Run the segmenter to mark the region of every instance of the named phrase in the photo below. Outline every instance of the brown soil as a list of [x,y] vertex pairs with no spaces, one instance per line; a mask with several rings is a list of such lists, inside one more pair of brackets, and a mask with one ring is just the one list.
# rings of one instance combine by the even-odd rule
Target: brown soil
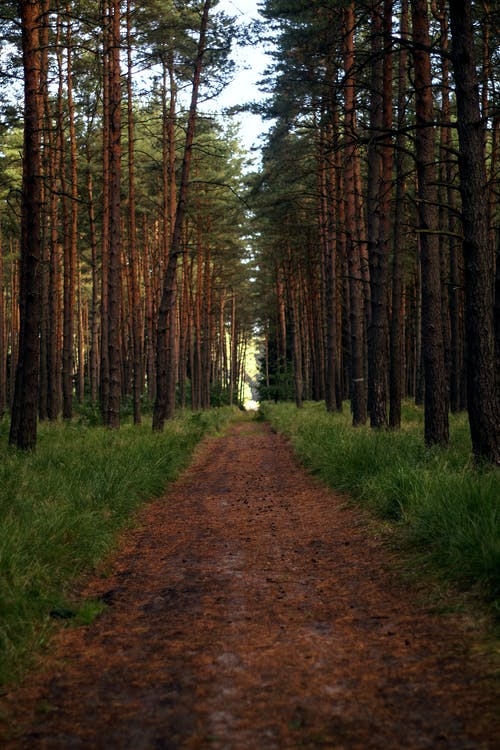
[[144,749],[283,750],[287,748],[328,748],[337,750],[500,749],[499,686],[479,657],[471,655],[472,637],[457,618],[432,616],[419,598],[390,567],[390,556],[360,514],[305,473],[293,457],[285,440],[258,423],[245,422],[234,425],[225,437],[205,441],[191,467],[162,499],[150,504],[141,516],[138,528],[126,534],[109,576],[90,581],[82,595],[103,598],[110,607],[89,627],[61,629],[42,670],[6,697],[5,704],[17,717],[3,748],[66,748]]

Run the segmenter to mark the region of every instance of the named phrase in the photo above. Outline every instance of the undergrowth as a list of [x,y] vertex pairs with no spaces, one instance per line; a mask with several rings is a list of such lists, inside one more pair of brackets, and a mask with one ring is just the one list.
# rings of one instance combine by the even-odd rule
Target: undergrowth
[[129,523],[135,510],[146,500],[162,494],[166,486],[187,464],[196,445],[205,434],[221,429],[236,413],[235,409],[221,408],[183,416],[167,423],[163,433],[152,433],[150,419],[140,426],[125,425],[117,432],[94,426],[83,416],[67,424],[40,425],[36,452],[23,454],[7,446],[8,423],[0,421],[0,682],[10,681],[22,671],[30,657],[45,642],[54,619],[69,617],[81,622],[89,621],[99,610],[99,604],[84,602],[79,605],[67,599],[70,584],[93,569],[105,558],[115,545],[118,533]]
[[402,430],[395,432],[352,427],[349,409],[340,414],[328,414],[322,404],[308,404],[300,411],[290,404],[261,404],[261,412],[276,430],[288,436],[303,463],[329,486],[347,493],[355,500],[370,508],[377,516],[393,524],[398,533],[398,543],[411,552],[421,569],[437,574],[464,590],[473,590],[490,604],[495,614],[500,618],[500,472],[491,466],[475,467],[472,462],[467,416],[463,414],[450,417],[450,445],[446,448],[426,448],[423,439],[423,411],[409,403],[405,404]]

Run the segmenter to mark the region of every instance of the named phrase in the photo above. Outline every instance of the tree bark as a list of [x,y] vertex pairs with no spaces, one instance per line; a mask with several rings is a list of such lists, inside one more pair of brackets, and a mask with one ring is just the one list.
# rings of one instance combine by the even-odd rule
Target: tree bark
[[140,299],[138,277],[137,239],[136,218],[135,168],[133,93],[132,84],[133,73],[132,58],[131,9],[130,0],[127,0],[127,102],[128,124],[128,188],[129,192],[128,211],[128,241],[131,289],[130,300],[132,323],[133,367],[133,416],[134,424],[141,424],[141,399],[143,387],[143,350],[142,327]]
[[89,228],[91,253],[92,295],[91,312],[90,335],[89,371],[90,398],[92,405],[96,406],[98,398],[99,368],[99,284],[97,249],[97,237],[93,189],[93,183],[91,166],[90,147],[87,139],[86,151],[87,163],[87,188]]
[[157,376],[157,391],[153,417],[153,430],[162,431],[167,414],[167,404],[169,380],[168,343],[168,329],[175,324],[174,317],[172,313],[174,308],[173,302],[176,286],[176,275],[178,255],[181,251],[182,245],[184,221],[188,194],[189,178],[197,113],[197,108],[203,61],[205,50],[208,21],[211,0],[205,0],[202,13],[197,53],[193,78],[191,100],[189,112],[179,188],[175,221],[169,257],[163,283],[162,295],[158,315],[156,364]]
[[414,48],[416,130],[415,141],[418,182],[418,208],[420,231],[422,275],[422,338],[425,384],[425,440],[427,445],[438,444],[445,445],[448,441],[448,386],[445,367],[441,307],[441,274],[439,252],[435,152],[435,130],[433,124],[433,108],[429,26],[427,0],[412,0],[412,13]]
[[3,250],[3,242],[1,226],[1,215],[0,218],[0,419],[5,414],[7,406],[7,359],[6,355],[7,351],[7,332],[5,310],[5,286],[4,273]]
[[110,196],[109,200],[110,214],[108,285],[108,342],[109,388],[108,408],[104,416],[105,425],[116,430],[120,424],[121,374],[121,267],[122,241],[121,206],[121,94],[120,67],[120,0],[112,0],[110,7],[110,50],[109,54],[110,94],[109,98],[110,116],[109,122]]
[[500,464],[500,411],[495,368],[495,336],[493,319],[495,250],[490,240],[487,215],[484,209],[484,200],[487,193],[487,179],[483,146],[484,136],[479,103],[478,83],[474,58],[474,42],[470,0],[457,0],[449,5],[453,47],[452,60],[455,75],[459,145],[460,188],[462,199],[462,219],[464,234],[465,286],[465,322],[467,341],[467,399],[473,451],[476,459],[484,459],[495,464]]
[[389,428],[399,430],[401,423],[401,408],[403,393],[404,335],[403,297],[404,293],[402,252],[403,254],[403,228],[404,224],[406,187],[405,178],[405,155],[406,137],[403,132],[406,116],[407,74],[407,50],[404,43],[408,37],[408,0],[402,0],[400,24],[400,35],[403,41],[399,52],[398,69],[398,101],[397,108],[398,124],[398,133],[396,137],[395,172],[395,195],[392,272],[392,312],[390,324],[390,350],[389,381],[390,385]]
[[109,407],[110,378],[109,367],[109,253],[110,235],[110,151],[109,147],[110,137],[110,58],[109,49],[111,44],[110,37],[111,33],[109,18],[109,0],[103,0],[102,18],[103,30],[103,57],[102,74],[103,78],[102,93],[103,100],[102,127],[102,214],[101,237],[101,291],[100,314],[100,366],[99,387],[100,403],[103,423],[107,423]]
[[344,114],[345,137],[347,141],[344,159],[344,183],[346,235],[346,249],[348,261],[350,325],[350,349],[351,377],[350,392],[353,427],[365,424],[367,417],[367,406],[364,358],[364,322],[362,290],[364,286],[361,265],[361,257],[359,229],[360,210],[359,201],[359,194],[356,188],[356,163],[359,159],[357,144],[354,85],[354,6],[352,2],[344,11],[344,59],[345,81]]
[[41,79],[41,54],[39,36],[42,8],[41,3],[30,0],[20,0],[19,6],[22,30],[22,50],[24,77],[24,122],[21,239],[20,320],[19,351],[9,438],[9,443],[23,450],[34,449],[36,445],[38,394],[40,312],[40,291],[42,166],[41,151],[42,104],[41,91],[44,83]]
[[383,285],[384,259],[380,242],[381,198],[381,151],[379,143],[381,135],[383,112],[383,84],[384,64],[382,52],[382,0],[371,1],[370,19],[370,57],[371,71],[370,75],[369,134],[369,141],[367,149],[367,231],[370,278],[370,307],[368,319],[368,407],[370,414],[370,423],[373,428],[385,425],[385,390],[382,382],[384,361],[386,357],[384,342],[382,344],[384,307],[387,302],[387,296],[384,292]]
[[[69,5],[67,3],[66,12],[68,18],[66,39],[67,49],[67,70],[66,83],[69,126],[70,170],[70,187],[71,199],[69,217],[69,236],[64,238],[64,316],[63,339],[63,419],[71,419],[73,410],[74,341],[75,337],[75,309],[78,221],[77,147],[76,142],[75,117],[73,98],[72,65],[72,41]],[[63,171],[66,166],[62,164]]]

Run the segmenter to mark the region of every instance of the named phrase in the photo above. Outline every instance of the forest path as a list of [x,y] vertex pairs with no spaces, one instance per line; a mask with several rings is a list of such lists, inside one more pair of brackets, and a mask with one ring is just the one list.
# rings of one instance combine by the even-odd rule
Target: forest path
[[205,441],[188,471],[169,490],[166,497],[150,504],[141,515],[139,527],[126,533],[109,576],[89,581],[82,595],[102,598],[111,606],[91,626],[64,629],[57,635],[44,669],[9,696],[8,704],[17,706],[18,736],[2,744],[3,748],[72,748],[150,750],[284,750],[288,748],[328,748],[337,750],[500,749],[498,683],[487,677],[480,658],[468,655],[470,635],[452,618],[431,615],[398,576],[388,570],[390,557],[357,511],[346,507],[342,499],[321,486],[299,466],[285,440],[264,424],[248,421],[234,424],[225,436]]

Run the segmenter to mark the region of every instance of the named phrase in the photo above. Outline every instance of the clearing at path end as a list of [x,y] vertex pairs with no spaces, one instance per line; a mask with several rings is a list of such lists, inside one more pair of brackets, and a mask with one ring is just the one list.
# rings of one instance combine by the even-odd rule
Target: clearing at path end
[[2,746],[6,748],[72,748],[150,750],[284,750],[290,748],[329,748],[337,750],[489,749],[500,748],[500,719],[492,681],[481,674],[481,663],[467,657],[467,634],[452,620],[430,616],[395,575],[387,572],[388,555],[361,519],[342,499],[322,487],[297,464],[285,440],[260,423],[243,422],[232,426],[226,436],[206,441],[189,470],[170,489],[166,497],[147,506],[138,528],[126,534],[110,576],[89,582],[83,595],[103,598],[110,608],[90,626],[59,632],[47,668],[8,698],[9,706],[18,705],[20,733]]

